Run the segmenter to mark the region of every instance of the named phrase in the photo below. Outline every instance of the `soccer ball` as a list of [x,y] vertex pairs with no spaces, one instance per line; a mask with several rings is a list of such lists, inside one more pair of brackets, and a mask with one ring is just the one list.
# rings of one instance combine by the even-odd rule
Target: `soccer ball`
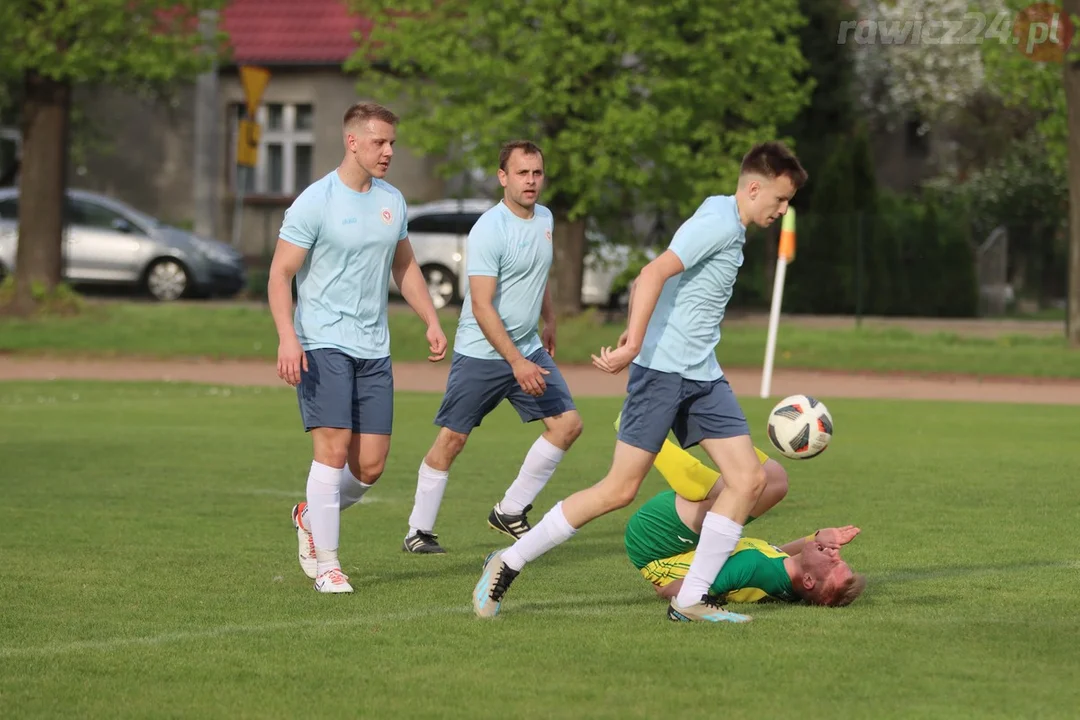
[[833,432],[833,420],[826,406],[815,398],[804,395],[793,395],[783,399],[770,412],[768,420],[768,436],[773,445],[785,456],[792,459],[807,459],[817,456],[826,449],[831,440]]

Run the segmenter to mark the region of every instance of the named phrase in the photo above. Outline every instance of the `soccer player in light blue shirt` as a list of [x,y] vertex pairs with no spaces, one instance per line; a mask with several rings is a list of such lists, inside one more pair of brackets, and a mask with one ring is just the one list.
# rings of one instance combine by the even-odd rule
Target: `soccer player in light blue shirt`
[[[446,392],[434,422],[441,430],[419,468],[416,496],[402,550],[413,553],[445,553],[433,531],[452,463],[464,447],[471,431],[505,398],[516,409],[523,422],[542,421],[546,429],[526,455],[518,475],[488,516],[488,525],[516,539],[529,530],[526,514],[581,430],[581,420],[565,382],[552,358],[555,350],[555,319],[547,283],[552,260],[553,213],[537,202],[545,177],[542,150],[530,141],[505,143],[500,153],[498,177],[504,189],[503,199],[481,216],[470,231],[466,250],[469,287],[463,301]],[[541,315],[545,323],[542,334],[537,330]]]
[[[296,388],[301,418],[314,443],[305,501],[292,508],[292,520],[298,536],[300,568],[313,580],[316,591],[327,593],[353,592],[338,559],[341,511],[358,502],[383,471],[389,450],[393,416],[393,384],[387,313],[389,277],[392,273],[404,298],[426,324],[432,362],[444,358],[447,342],[408,239],[405,202],[400,192],[384,180],[393,154],[397,117],[378,103],[359,103],[347,109],[343,121],[345,154],[340,166],[306,188],[286,211],[270,271],[267,296],[279,336],[278,376]],[[298,303],[293,311],[291,284],[296,277]]]
[[570,538],[587,522],[631,503],[669,432],[673,431],[684,449],[699,443],[721,471],[726,483],[704,521],[698,549],[677,597],[672,599],[667,614],[672,621],[744,622],[748,617],[725,611],[707,591],[741,536],[743,524],[765,486],[764,473],[751,441],[747,421],[715,358],[722,320],[742,261],[747,225],[768,226],[787,211],[789,202],[808,177],[796,157],[778,142],[756,145],[743,158],[735,195],[708,197],[676,233],[667,250],[641,270],[632,291],[628,326],[615,349],[605,348],[592,360],[598,369],[614,374],[631,367],[613,461],[607,475],[597,484],[572,495],[557,505],[529,532],[508,549],[491,553],[473,593],[474,612],[483,618],[497,615],[507,588],[525,565]]

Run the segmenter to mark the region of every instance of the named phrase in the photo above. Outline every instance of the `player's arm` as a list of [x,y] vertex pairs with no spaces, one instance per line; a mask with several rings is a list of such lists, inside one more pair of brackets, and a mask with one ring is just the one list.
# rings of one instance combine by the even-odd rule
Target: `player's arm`
[[438,317],[421,270],[417,262],[408,236],[398,242],[392,264],[392,275],[404,299],[425,324],[430,327],[439,325]]
[[497,286],[497,277],[486,275],[470,275],[470,291],[473,314],[485,337],[496,351],[511,365],[516,379],[525,392],[534,396],[542,395],[547,388],[543,376],[549,373],[523,356],[514,343],[506,329],[502,319],[494,305],[494,298]]
[[279,237],[269,270],[267,287],[268,303],[279,336],[278,376],[293,386],[299,383],[301,368],[307,371],[307,362],[296,333],[293,321],[292,283],[309,250]]
[[810,535],[790,542],[782,546],[781,551],[791,556],[799,555],[804,548],[806,543],[811,541],[823,543],[825,546],[838,548],[852,541],[861,532],[858,527],[849,525],[841,527],[821,529]]
[[629,352],[636,354],[640,352],[648,325],[664,286],[668,279],[684,271],[683,262],[676,253],[669,249],[643,267],[631,287],[628,320],[625,345],[629,346]]

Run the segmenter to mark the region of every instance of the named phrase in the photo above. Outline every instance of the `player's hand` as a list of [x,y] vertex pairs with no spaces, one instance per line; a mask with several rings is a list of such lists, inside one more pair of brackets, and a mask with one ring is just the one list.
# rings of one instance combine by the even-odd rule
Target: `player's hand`
[[297,338],[293,336],[292,338],[280,341],[278,350],[277,371],[280,378],[292,386],[299,385],[301,378],[301,371],[308,372],[307,358]]
[[555,349],[556,343],[555,339],[556,335],[555,326],[552,324],[545,324],[541,337],[542,345],[551,357],[554,358],[555,354]]
[[834,548],[838,548],[850,542],[860,533],[860,528],[850,525],[837,528],[827,528],[819,530],[816,534],[816,539],[826,547]]
[[616,347],[619,348],[623,347],[626,343],[628,339],[629,335],[629,329],[622,332],[618,339]]
[[447,350],[448,344],[446,337],[440,325],[436,323],[427,327],[426,338],[429,343],[429,349],[431,353],[428,357],[429,362],[438,362],[444,358]]
[[542,396],[546,389],[546,383],[543,377],[550,372],[523,357],[511,365],[515,378],[522,389],[528,394],[535,397]]
[[628,366],[637,354],[637,350],[624,342],[616,349],[606,347],[601,349],[599,357],[595,354],[591,356],[593,365],[599,369],[612,374],[617,374]]

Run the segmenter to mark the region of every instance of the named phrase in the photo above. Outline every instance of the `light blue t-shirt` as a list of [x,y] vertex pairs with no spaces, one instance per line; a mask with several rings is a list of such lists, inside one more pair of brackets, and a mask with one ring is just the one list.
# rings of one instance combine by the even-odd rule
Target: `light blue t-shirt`
[[[552,242],[553,214],[541,205],[534,206],[534,216],[527,220],[517,216],[501,201],[480,217],[471,230],[466,244],[467,274],[497,277],[493,304],[516,347],[526,357],[542,347],[538,327],[544,293],[553,256]],[[487,340],[473,314],[471,290],[466,290],[455,339],[454,351],[470,357],[485,359],[498,359],[502,357]]]
[[721,378],[723,374],[716,358],[716,347],[720,339],[720,328],[743,258],[746,228],[741,222],[734,196],[714,196],[706,199],[676,233],[669,247],[682,261],[685,271],[667,279],[649,323],[641,351],[634,363],[662,372],[676,373],[689,380],[709,381]]
[[406,203],[399,190],[379,179],[373,179],[368,192],[360,193],[342,183],[335,169],[306,188],[286,211],[279,235],[283,239],[309,251],[297,275],[297,305],[293,323],[303,349],[333,348],[359,359],[386,358],[390,353],[387,307],[390,270],[399,241],[407,237]]

